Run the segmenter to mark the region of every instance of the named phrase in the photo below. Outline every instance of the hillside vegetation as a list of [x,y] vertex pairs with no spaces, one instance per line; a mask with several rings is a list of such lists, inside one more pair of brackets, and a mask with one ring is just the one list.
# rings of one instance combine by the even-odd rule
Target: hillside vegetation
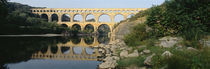
[[0,3],[1,3],[0,8],[1,6],[0,15],[0,32],[1,30],[0,34],[38,34],[55,33],[60,33],[66,30],[67,30],[68,32],[69,28],[66,28],[59,25],[54,22],[45,22],[47,21],[43,19],[38,16],[39,15],[33,14],[31,13],[30,9],[34,7],[17,3],[7,2],[6,0],[2,0]]
[[[149,50],[152,52],[148,54],[141,54],[140,56],[133,58],[121,58],[118,62],[118,68],[133,66],[143,67],[146,66],[147,68],[158,69],[208,69],[210,65],[209,55],[206,54],[210,54],[209,47],[205,47],[202,43],[202,41],[207,39],[209,42],[210,26],[210,13],[209,15],[210,7],[210,1],[208,0],[166,0],[164,3],[158,6],[154,6],[144,11],[140,12],[134,16],[127,20],[127,22],[123,22],[116,27],[115,32],[116,37],[119,34],[125,37],[121,37],[128,46],[141,52],[144,50]],[[164,37],[179,37],[183,39],[180,43],[179,43],[170,48],[164,48],[160,46],[158,46],[161,41],[159,40]],[[153,54],[156,54],[152,57],[151,64],[152,65],[145,65],[144,60],[149,56]],[[168,51],[174,55],[171,56],[166,58],[161,55],[166,51]],[[125,28],[126,29],[130,29],[129,32],[124,33]],[[130,26],[127,24],[134,24],[136,25]],[[144,20],[140,20],[144,18],[146,19]],[[117,31],[121,29],[121,32]],[[169,41],[171,40],[165,40],[167,41],[165,42]],[[193,50],[189,49],[193,48]],[[140,21],[142,22],[137,22]],[[130,27],[125,27],[128,26]]]

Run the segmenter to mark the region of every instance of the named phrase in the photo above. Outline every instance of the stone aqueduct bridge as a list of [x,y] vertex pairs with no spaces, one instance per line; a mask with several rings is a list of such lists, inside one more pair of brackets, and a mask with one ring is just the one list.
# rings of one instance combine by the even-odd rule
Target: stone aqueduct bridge
[[[97,56],[101,56],[101,55],[98,50],[97,48],[93,48],[94,52],[93,50],[93,54],[88,54],[86,50],[87,48],[91,48],[100,44],[97,39],[97,37],[94,37],[94,41],[90,44],[87,44],[84,39],[85,38],[81,38],[80,43],[78,43],[76,44],[71,41],[69,41],[66,43],[58,43],[57,45],[57,49],[56,53],[52,53],[51,46],[48,46],[47,51],[44,53],[43,54],[40,50],[38,53],[34,53],[32,56],[33,59],[52,59],[67,60],[92,60],[96,61],[97,60],[101,60],[97,58],[99,57]],[[74,48],[76,47],[78,47],[82,48],[82,50],[81,54],[77,54],[74,52]],[[71,51],[67,54],[64,54],[62,51],[63,46],[64,47],[70,48],[67,50]]]
[[[55,14],[58,16],[58,22],[56,23],[61,24],[65,24],[69,27],[72,28],[72,26],[76,24],[80,25],[82,31],[85,27],[90,24],[91,25],[94,27],[94,32],[96,32],[100,25],[101,26],[103,24],[108,25],[110,29],[111,33],[113,28],[116,23],[114,21],[115,16],[117,15],[121,15],[125,18],[123,19],[127,19],[127,18],[129,15],[138,13],[139,11],[146,10],[146,8],[91,8],[93,9],[89,8],[33,8],[35,9],[31,9],[32,13],[40,15],[42,17],[43,14],[47,15],[47,18],[49,22],[52,21],[52,15]],[[103,15],[108,15],[110,18],[111,22],[99,22],[100,15],[101,16]],[[82,20],[83,18],[82,22],[74,22],[74,20],[73,20],[75,16],[75,15],[79,15],[77,14],[82,15]],[[94,15],[95,19],[95,22],[86,22],[86,19],[88,15]],[[70,16],[70,21],[68,22],[65,21],[65,22],[62,21],[63,15],[64,15],[67,14]]]
[[[92,61],[101,60],[97,57],[100,56],[101,56],[101,55],[98,50],[97,48],[92,48],[93,50],[92,54],[88,54],[86,50],[88,49],[86,48],[90,48],[92,47],[87,47],[81,46],[83,47],[79,46],[63,46],[59,45],[57,49],[57,52],[55,53],[52,52],[51,47],[52,46],[48,46],[47,51],[44,53],[43,54],[40,50],[38,53],[34,53],[31,58],[34,59],[51,59],[66,60],[88,60]],[[76,53],[75,54],[74,48],[77,47],[81,47],[82,51],[80,54]],[[68,50],[71,52],[67,53],[62,52],[62,48],[65,48],[63,47],[69,48]]]

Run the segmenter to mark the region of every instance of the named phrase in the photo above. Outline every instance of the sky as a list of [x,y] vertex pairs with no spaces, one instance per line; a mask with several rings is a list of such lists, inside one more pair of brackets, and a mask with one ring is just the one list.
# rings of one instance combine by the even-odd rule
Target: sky
[[20,3],[25,4],[36,7],[40,7],[55,8],[149,8],[153,6],[151,5],[158,5],[162,4],[165,0],[8,0],[11,2],[16,2]]

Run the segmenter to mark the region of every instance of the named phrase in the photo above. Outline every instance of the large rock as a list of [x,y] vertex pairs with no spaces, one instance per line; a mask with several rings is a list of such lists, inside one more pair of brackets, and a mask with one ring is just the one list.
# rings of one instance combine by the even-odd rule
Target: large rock
[[115,28],[114,29],[112,35],[114,38],[119,39],[123,39],[124,35],[128,34],[129,32],[130,34],[130,29],[137,25],[137,24],[144,23],[146,21],[146,17],[141,17],[143,18],[140,18],[134,21],[129,21],[127,20],[123,22],[119,23],[119,25]]
[[195,51],[199,51],[198,50],[192,47],[187,47],[187,50]]
[[128,57],[128,51],[126,50],[124,50],[120,52],[120,57]]
[[105,44],[99,44],[98,47],[100,47],[104,48],[105,46]]
[[145,59],[144,64],[147,65],[151,66],[152,64],[152,57],[156,55],[154,54],[153,54],[149,56]]
[[134,50],[134,52],[130,54],[128,54],[128,57],[138,57],[139,55],[138,50]]
[[165,51],[161,56],[168,58],[172,56],[173,54],[170,52],[169,51]]
[[108,56],[104,59],[102,59],[106,62],[104,62],[99,65],[99,68],[107,69],[108,68],[115,68],[117,66],[117,62],[116,61],[120,59],[119,57],[115,56]]
[[116,60],[111,60],[113,61],[107,61],[103,63],[102,62],[99,66],[99,68],[106,69],[110,68],[114,68],[118,65],[117,64]]
[[176,44],[182,41],[183,39],[180,37],[173,37],[167,36],[169,37],[164,37],[160,39],[159,38],[160,44],[158,45],[164,47],[168,48],[172,47]]
[[143,50],[144,55],[145,54],[148,54],[152,51],[148,50]]

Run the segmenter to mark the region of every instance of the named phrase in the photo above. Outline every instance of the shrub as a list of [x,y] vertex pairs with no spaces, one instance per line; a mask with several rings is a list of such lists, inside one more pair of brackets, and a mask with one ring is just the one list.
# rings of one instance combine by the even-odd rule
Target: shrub
[[124,40],[126,44],[130,46],[134,46],[139,45],[141,41],[146,39],[148,37],[148,33],[146,32],[146,28],[145,24],[138,24],[138,25],[134,27],[131,31],[132,32],[127,35],[125,35]]

